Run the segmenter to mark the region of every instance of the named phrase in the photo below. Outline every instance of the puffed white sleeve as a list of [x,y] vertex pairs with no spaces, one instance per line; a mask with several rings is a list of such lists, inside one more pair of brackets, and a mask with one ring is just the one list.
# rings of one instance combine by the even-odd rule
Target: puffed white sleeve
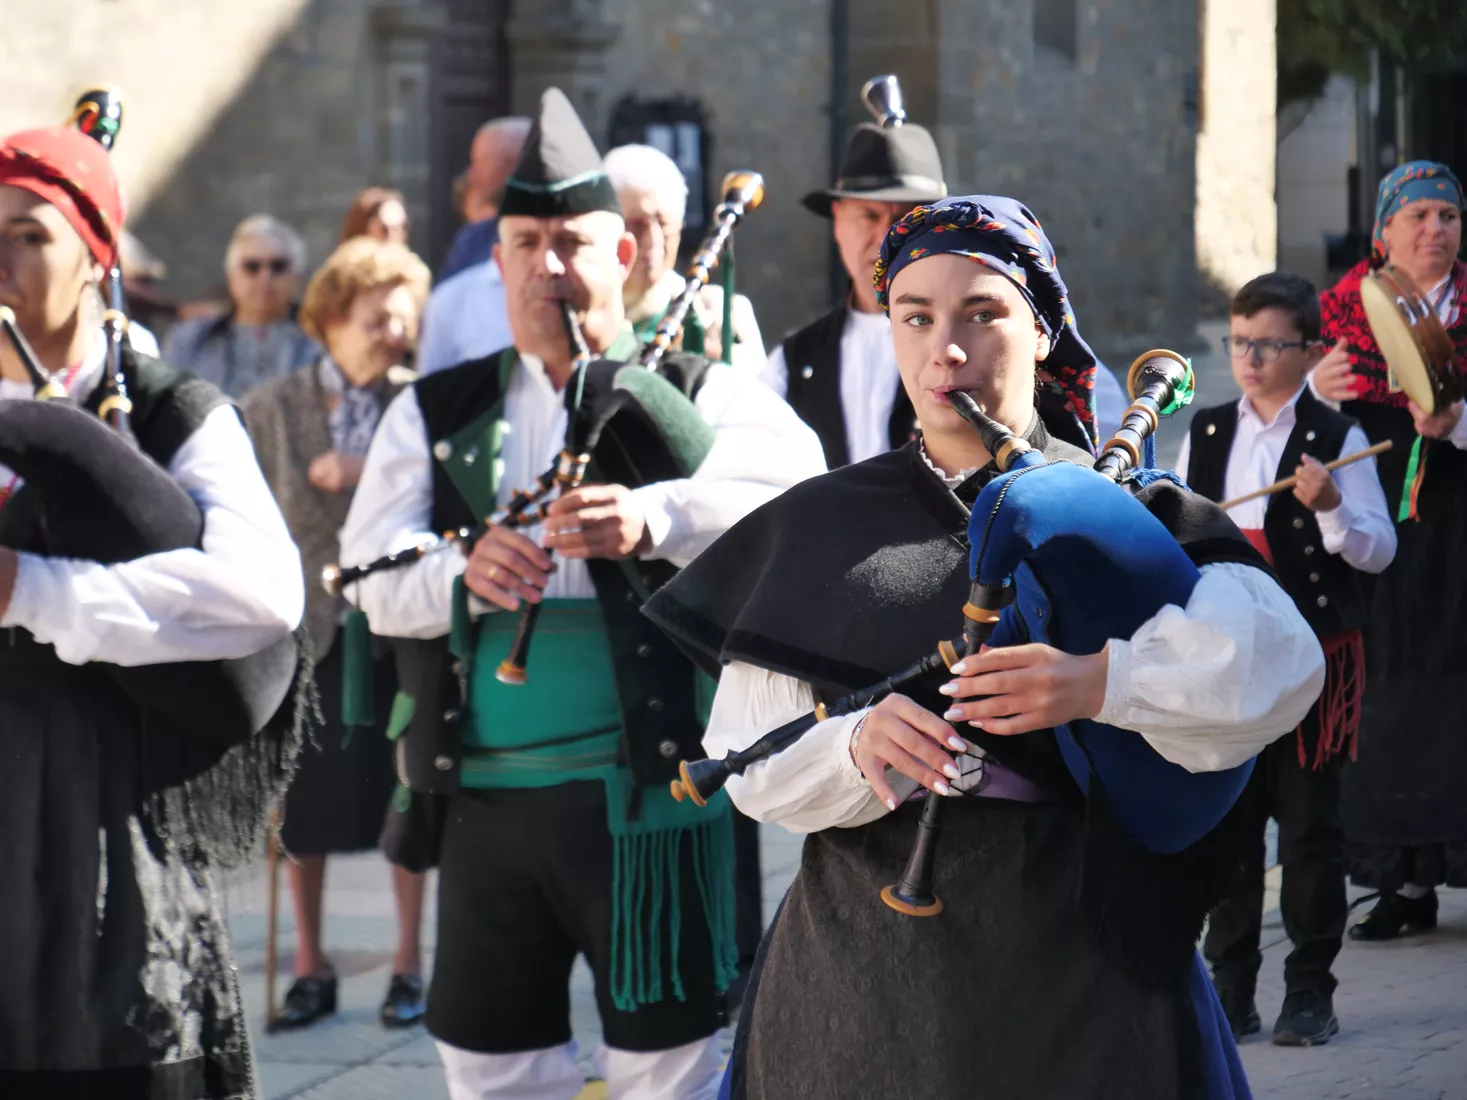
[[[784,750],[750,766],[743,775],[730,777],[726,788],[739,811],[756,820],[778,824],[797,834],[867,824],[889,812],[849,756],[850,733],[864,711],[821,722]],[[703,744],[710,758],[721,758],[730,752],[748,747],[770,730],[810,712],[816,704],[809,684],[741,662],[733,662],[723,668]],[[916,783],[888,770],[888,779],[899,800],[915,791]]]
[[825,472],[824,454],[818,438],[783,400],[747,372],[725,364],[710,365],[694,404],[715,432],[713,447],[692,477],[649,484],[633,490],[645,517],[652,544],[646,557],[669,560],[681,568],[741,518],[803,479]]
[[1105,702],[1096,721],[1139,732],[1161,756],[1194,772],[1225,770],[1243,763],[1299,724],[1322,691],[1326,663],[1317,638],[1290,598],[1266,572],[1237,562],[1206,565],[1185,608],[1168,604],[1127,639],[1111,639]]
[[[1341,502],[1334,510],[1315,513],[1326,552],[1339,555],[1352,567],[1363,572],[1379,574],[1393,561],[1397,546],[1396,532],[1373,457],[1339,469],[1332,474],[1340,492]],[[1352,427],[1347,434],[1339,457],[1362,451],[1370,445],[1361,428]]]
[[[436,538],[431,528],[432,504],[432,461],[424,419],[413,387],[401,391],[384,413],[369,450],[361,478],[341,534],[341,559],[344,564],[359,565]],[[455,547],[428,554],[412,565],[381,572],[347,587],[345,595],[365,612],[374,633],[385,637],[430,638],[446,634],[451,626],[453,580],[464,570],[466,559]]]
[[240,415],[232,405],[214,409],[176,452],[167,471],[202,510],[203,534],[200,547],[153,554],[124,563],[107,565],[21,553],[12,598],[0,625],[28,629],[40,642],[53,645],[60,660],[74,665],[98,661],[127,666],[242,658],[263,650],[294,630],[304,615],[305,590],[299,553],[261,472]]

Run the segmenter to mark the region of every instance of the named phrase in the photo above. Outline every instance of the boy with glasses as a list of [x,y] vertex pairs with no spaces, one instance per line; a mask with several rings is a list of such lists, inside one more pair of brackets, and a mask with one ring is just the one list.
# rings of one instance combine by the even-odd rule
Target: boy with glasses
[[1229,334],[1223,340],[1242,399],[1197,412],[1177,465],[1194,491],[1218,501],[1235,499],[1289,475],[1298,476],[1296,488],[1236,505],[1228,513],[1273,567],[1281,584],[1318,635],[1328,661],[1324,693],[1291,737],[1283,737],[1262,752],[1241,802],[1243,845],[1232,890],[1212,912],[1204,947],[1225,1012],[1237,1038],[1261,1030],[1254,995],[1259,967],[1266,823],[1277,819],[1283,922],[1294,948],[1285,963],[1286,997],[1272,1036],[1277,1045],[1323,1044],[1339,1030],[1331,1001],[1336,982],[1329,969],[1342,944],[1347,912],[1342,832],[1339,819],[1339,770],[1359,727],[1365,674],[1361,630],[1367,613],[1363,573],[1379,574],[1395,555],[1396,537],[1372,458],[1329,473],[1321,462],[1367,449],[1367,439],[1356,423],[1312,395],[1305,378],[1324,355],[1318,297],[1311,282],[1281,271],[1253,279],[1232,300]]

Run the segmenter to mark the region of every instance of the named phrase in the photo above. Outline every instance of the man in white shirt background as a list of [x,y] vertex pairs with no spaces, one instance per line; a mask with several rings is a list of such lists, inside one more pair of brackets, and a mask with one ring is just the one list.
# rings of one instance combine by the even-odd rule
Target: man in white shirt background
[[[513,344],[505,306],[505,292],[501,272],[491,253],[497,234],[497,215],[506,182],[522,150],[530,127],[529,119],[508,117],[487,122],[476,135],[471,161],[470,186],[484,218],[463,228],[425,309],[416,366],[421,375],[491,354]],[[462,262],[454,260],[461,252],[468,257]]]
[[887,318],[878,306],[871,276],[888,228],[915,206],[940,200],[947,194],[940,157],[929,131],[913,122],[889,129],[866,121],[855,128],[848,141],[837,180],[832,187],[806,195],[802,202],[811,212],[831,220],[832,236],[851,287],[837,307],[789,336],[772,350],[761,378],[788,402],[820,438],[830,469],[863,460],[903,444],[912,436],[916,418],[901,386]]
[[[627,145],[609,151],[603,165],[615,188],[628,230],[637,241],[637,254],[623,291],[627,314],[641,340],[650,341],[673,300],[684,291],[687,279],[675,269],[683,234],[688,192],[686,181],[676,163],[662,151],[647,145]],[[724,289],[715,282],[701,288],[684,323],[680,347],[757,373],[765,366],[765,351],[751,302],[736,292],[731,316],[736,339],[730,352],[723,344]]]

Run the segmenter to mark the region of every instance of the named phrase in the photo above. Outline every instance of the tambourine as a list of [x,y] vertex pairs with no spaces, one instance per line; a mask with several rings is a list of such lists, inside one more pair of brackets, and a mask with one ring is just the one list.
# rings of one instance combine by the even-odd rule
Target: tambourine
[[1389,369],[1391,392],[1404,392],[1420,408],[1429,415],[1463,397],[1462,379],[1452,360],[1454,348],[1434,308],[1406,272],[1388,265],[1362,278],[1360,296],[1372,332]]

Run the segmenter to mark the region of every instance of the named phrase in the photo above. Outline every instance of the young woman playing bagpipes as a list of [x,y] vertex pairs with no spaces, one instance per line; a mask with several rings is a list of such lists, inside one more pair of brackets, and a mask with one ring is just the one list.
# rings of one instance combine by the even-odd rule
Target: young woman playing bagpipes
[[[1324,659],[1309,627],[1233,525],[1212,505],[1150,469],[1115,484],[1090,471],[1093,355],[1080,337],[1050,245],[1031,213],[1013,200],[981,195],[914,209],[889,232],[875,276],[904,384],[923,429],[909,446],[803,483],[739,523],[654,598],[647,611],[721,676],[704,747],[718,759],[821,704],[805,734],[727,783],[744,813],[808,834],[800,871],[760,952],[725,1090],[734,1097],[806,1096],[1104,1100],[1236,1100],[1249,1092],[1231,1038],[1193,944],[1232,862],[1225,821],[1257,751],[1295,726],[1320,691]],[[941,646],[949,669],[849,712],[835,700],[897,673],[967,618],[975,629],[966,659]],[[903,869],[918,819],[946,818],[934,876],[916,889]],[[1069,403],[1039,402],[1038,374],[1057,382]],[[1141,432],[1116,451],[1139,466]],[[1156,400],[1127,423],[1155,422]],[[999,478],[1020,451],[1027,469]]]
[[6,783],[0,802],[0,937],[8,960],[0,970],[0,1094],[9,1097],[252,1098],[258,1095],[238,990],[210,872],[255,853],[267,806],[290,768],[306,686],[296,674],[304,589],[300,559],[259,471],[238,413],[214,387],[123,346],[115,375],[108,352],[126,320],[112,316],[105,335],[99,284],[115,261],[125,211],[104,147],[75,129],[22,132],[0,141],[0,516],[0,760]]

